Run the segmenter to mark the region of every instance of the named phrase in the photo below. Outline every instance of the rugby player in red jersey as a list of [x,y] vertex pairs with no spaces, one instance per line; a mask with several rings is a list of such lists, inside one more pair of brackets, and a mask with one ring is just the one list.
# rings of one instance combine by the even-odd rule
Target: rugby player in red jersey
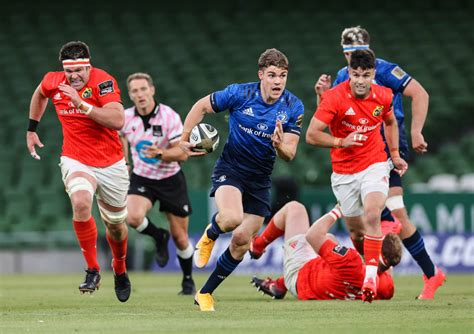
[[[362,289],[363,294],[362,299],[369,302],[375,298],[377,290],[376,281],[378,264],[383,240],[380,223],[380,215],[385,206],[389,185],[388,181],[390,169],[383,139],[379,128],[385,124],[385,135],[390,151],[391,159],[396,170],[403,176],[408,167],[407,163],[400,157],[398,145],[398,125],[392,110],[392,93],[390,89],[372,84],[375,74],[375,56],[371,50],[357,50],[352,53],[349,68],[350,79],[325,92],[311,122],[306,135],[306,140],[309,144],[322,147],[330,147],[333,170],[331,181],[333,191],[341,206],[341,210],[349,229],[364,230],[364,252],[366,267],[366,272]],[[328,125],[331,134],[324,132]]]
[[64,45],[60,51],[59,59],[64,71],[48,72],[34,92],[30,103],[29,124],[26,139],[28,150],[33,158],[41,160],[34,146],[43,147],[36,131],[49,99],[52,100],[62,127],[63,143],[60,164],[63,181],[71,202],[73,214],[73,225],[79,244],[87,265],[85,280],[79,287],[79,291],[93,293],[100,285],[100,268],[97,258],[97,228],[92,212],[93,198],[95,194],[101,216],[106,226],[106,236],[112,252],[112,267],[114,272],[116,296],[122,303],[129,299],[131,286],[126,270],[126,256],[128,232],[125,222],[127,216],[126,199],[129,182],[129,176],[117,130],[121,129],[124,123],[124,111],[120,96],[120,91],[114,78],[103,70],[91,66],[89,48],[84,42],[73,41]]
[[[288,203],[276,213],[260,236],[252,241],[251,252],[253,249],[254,243],[263,237],[267,244],[284,234],[284,276],[274,280],[270,278],[264,280],[254,277],[251,282],[260,290],[276,299],[284,298],[287,290],[300,300],[327,300],[331,299],[352,300],[359,300],[363,298],[362,287],[364,282],[365,266],[359,253],[354,249],[340,245],[334,235],[328,233],[333,224],[342,216],[338,206],[319,219],[310,227],[308,214],[304,206],[300,202],[293,201]],[[377,290],[376,299],[391,299],[394,293],[394,286],[392,277],[387,269],[398,264],[401,259],[401,243],[397,235],[393,233],[388,233],[383,242],[381,262],[376,272]],[[263,253],[263,249],[259,249],[259,254]],[[386,231],[392,232],[391,228]]]

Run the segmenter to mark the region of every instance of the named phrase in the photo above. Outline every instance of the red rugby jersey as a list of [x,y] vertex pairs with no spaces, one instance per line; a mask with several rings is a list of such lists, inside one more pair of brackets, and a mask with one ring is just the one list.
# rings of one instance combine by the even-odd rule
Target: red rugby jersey
[[364,146],[354,146],[346,148],[335,148],[331,149],[331,155],[333,171],[340,174],[354,174],[364,170],[371,165],[375,163],[386,161],[388,157],[384,149],[385,145],[381,133],[381,127],[384,119],[391,113],[392,93],[390,89],[374,84],[372,84],[369,96],[364,99],[353,97],[348,80],[323,93],[321,98],[321,102],[313,116],[328,125],[331,133],[334,137],[344,138],[352,132],[357,131],[367,136],[367,141],[363,142]]
[[[48,72],[44,77],[41,83],[42,93],[53,101],[58,117],[62,125],[63,137],[62,156],[70,157],[87,165],[95,167],[106,167],[111,165],[123,158],[122,145],[116,130],[105,127],[97,123],[85,115],[72,104],[71,100],[60,91],[58,87],[60,83],[68,83],[64,72]],[[117,102],[121,103],[120,92],[115,79],[103,70],[91,67],[90,77],[88,82],[78,93],[85,102],[97,107],[102,107],[108,103],[113,102]]]
[[[298,299],[303,300],[308,300],[312,299],[321,300],[339,299],[350,300],[361,300],[361,289],[365,275],[365,266],[360,256],[355,249],[345,247],[337,244],[331,240],[327,240],[320,249],[318,257],[307,262],[298,272],[297,287]],[[391,299],[394,293],[394,286],[392,277],[386,272],[378,274],[377,282],[378,286],[376,299]]]

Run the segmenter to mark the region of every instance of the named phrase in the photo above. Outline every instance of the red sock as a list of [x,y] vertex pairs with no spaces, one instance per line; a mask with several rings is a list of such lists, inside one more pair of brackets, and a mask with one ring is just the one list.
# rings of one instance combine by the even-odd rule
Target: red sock
[[73,220],[73,225],[80,247],[87,264],[88,269],[95,269],[99,271],[100,267],[97,258],[97,229],[95,221],[92,215],[89,220],[85,221],[77,221]]
[[358,252],[360,255],[364,255],[364,239],[360,240],[353,239],[351,236],[351,240],[355,248]]
[[262,233],[262,234],[255,239],[254,244],[258,249],[263,249],[269,244],[276,239],[284,234],[284,230],[279,229],[275,224],[273,219],[271,219]]
[[[375,278],[379,262],[383,240],[384,236],[376,236],[364,235],[364,250],[365,262],[367,267],[371,266],[375,266],[375,274],[373,278]],[[373,267],[370,271],[366,269],[366,273],[370,272],[373,273]]]
[[123,274],[126,270],[126,261],[127,247],[128,235],[123,240],[119,241],[114,240],[107,232],[106,237],[112,252],[113,261],[112,262],[112,267],[115,274],[118,275]]
[[277,278],[275,281],[277,287],[282,290],[287,291],[287,290],[284,280],[284,276],[280,276],[282,277]]

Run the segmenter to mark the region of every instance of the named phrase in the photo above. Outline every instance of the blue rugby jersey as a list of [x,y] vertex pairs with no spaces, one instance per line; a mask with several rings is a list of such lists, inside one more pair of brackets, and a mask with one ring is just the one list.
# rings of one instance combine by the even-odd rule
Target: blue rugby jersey
[[233,84],[228,86],[223,90],[212,93],[210,98],[212,107],[215,112],[220,112],[228,109],[230,113],[229,122],[229,135],[221,155],[216,164],[215,168],[229,166],[235,172],[247,177],[271,176],[276,155],[276,152],[272,145],[271,137],[275,129],[277,119],[282,122],[283,131],[300,135],[304,110],[303,102],[294,95],[285,89],[279,100],[272,104],[268,104],[263,101],[260,90],[260,82],[255,83]]
[[[408,151],[408,142],[404,123],[405,115],[404,115],[402,99],[403,95],[403,91],[411,80],[413,78],[396,64],[388,62],[382,59],[377,58],[376,62],[375,83],[377,84],[391,89],[393,93],[393,106],[399,129],[399,145],[401,150]],[[333,84],[333,86],[349,79],[348,67],[344,67],[338,71],[337,76]]]

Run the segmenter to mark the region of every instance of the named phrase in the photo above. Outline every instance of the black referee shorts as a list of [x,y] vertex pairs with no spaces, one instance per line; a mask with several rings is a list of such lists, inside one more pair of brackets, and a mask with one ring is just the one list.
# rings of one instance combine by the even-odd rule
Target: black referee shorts
[[130,183],[128,194],[139,195],[148,198],[153,204],[158,200],[160,203],[159,211],[171,213],[180,217],[186,217],[193,213],[188,195],[186,182],[184,174],[181,170],[176,174],[163,180],[155,180],[143,177],[132,173]]

